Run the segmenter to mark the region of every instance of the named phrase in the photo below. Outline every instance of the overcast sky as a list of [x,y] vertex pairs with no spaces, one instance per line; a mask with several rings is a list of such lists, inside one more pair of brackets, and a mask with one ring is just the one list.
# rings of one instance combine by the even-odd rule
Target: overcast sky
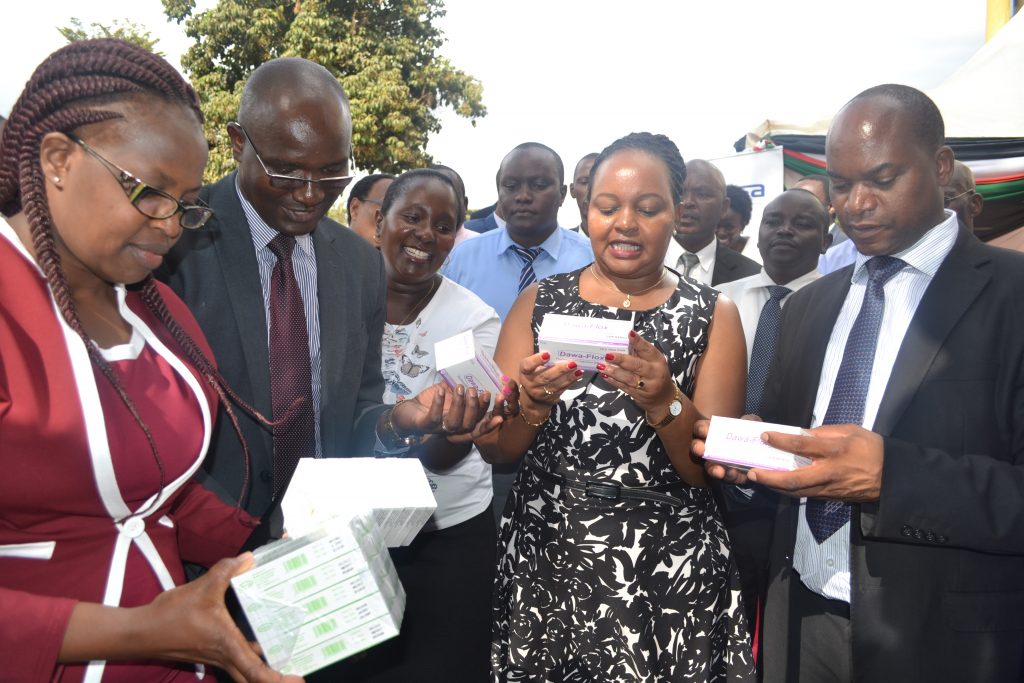
[[[534,139],[556,148],[570,173],[577,159],[628,132],[642,130],[666,133],[678,144],[686,158],[730,155],[733,142],[767,118],[811,120],[828,116],[861,89],[883,82],[899,82],[926,89],[936,86],[963,64],[984,42],[986,0],[733,0],[729,2],[697,2],[689,0],[517,0],[513,2],[449,0],[443,26],[448,39],[443,55],[482,81],[488,115],[474,126],[450,113],[443,116],[444,128],[427,147],[437,160],[452,166],[463,174],[472,206],[479,207],[495,200],[494,173],[502,156],[517,143]],[[157,46],[175,65],[189,43],[180,27],[165,20],[160,1],[50,0],[44,4],[22,2],[10,5],[0,52],[0,111],[6,115],[33,68],[64,41],[55,29],[74,15],[86,22],[131,19],[161,39]],[[568,197],[559,218],[567,226],[579,222],[575,207]]]

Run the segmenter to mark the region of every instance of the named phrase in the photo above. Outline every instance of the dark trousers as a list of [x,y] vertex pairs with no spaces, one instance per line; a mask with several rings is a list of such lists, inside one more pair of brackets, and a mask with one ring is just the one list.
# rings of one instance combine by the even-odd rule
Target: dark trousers
[[419,534],[410,546],[392,549],[391,554],[407,598],[400,635],[361,654],[306,677],[308,683],[342,682],[347,683],[482,683],[489,680],[493,588],[496,564],[496,529],[492,513],[489,508],[475,517],[451,528]]
[[799,677],[791,679],[803,683],[850,683],[852,679],[852,660],[850,630],[849,605],[844,602],[826,598],[806,588],[798,576],[794,575],[791,586],[790,632],[787,670],[792,673],[799,672]]
[[492,465],[492,479],[493,489],[492,510],[496,524],[500,526],[501,519],[503,514],[507,499],[516,478],[521,461],[509,464]]

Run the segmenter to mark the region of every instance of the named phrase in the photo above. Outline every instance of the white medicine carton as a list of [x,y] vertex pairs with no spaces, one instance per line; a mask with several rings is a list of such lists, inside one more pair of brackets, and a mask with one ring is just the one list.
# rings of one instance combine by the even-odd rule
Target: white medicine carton
[[304,536],[280,540],[257,549],[253,568],[231,580],[237,598],[270,666],[286,674],[306,675],[393,637],[399,633],[405,604],[405,595],[372,513],[367,511],[340,516],[326,521],[320,528]]
[[784,451],[764,443],[761,439],[762,434],[768,431],[799,435],[804,431],[800,427],[718,416],[712,416],[705,444],[704,459],[734,468],[745,470],[755,468],[759,469],[791,471],[811,464],[811,459]]
[[503,386],[501,381],[502,373],[494,361],[477,347],[472,329],[434,343],[434,356],[438,371],[447,384],[453,388],[461,383],[466,389],[475,388],[478,392],[489,391],[491,396],[490,405],[493,409],[494,399],[501,393]]
[[575,361],[582,370],[596,371],[596,364],[605,363],[607,354],[624,355],[629,354],[629,333],[633,328],[633,321],[575,316],[548,313],[543,318],[538,335],[538,347],[541,352],[548,352],[551,357],[550,362]]
[[410,543],[436,509],[436,502],[421,463],[416,458],[301,458],[281,503],[285,528],[291,536],[301,536],[316,531],[326,520],[355,511],[372,510],[383,543],[388,547],[399,547]]

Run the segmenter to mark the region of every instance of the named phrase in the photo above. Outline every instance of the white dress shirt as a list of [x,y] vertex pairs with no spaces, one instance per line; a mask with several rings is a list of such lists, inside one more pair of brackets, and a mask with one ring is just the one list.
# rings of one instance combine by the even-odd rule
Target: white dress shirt
[[[321,437],[321,366],[319,309],[317,283],[317,264],[312,233],[295,237],[296,247],[292,255],[293,269],[303,303],[307,327],[311,369],[311,390],[314,412],[315,438],[315,458],[323,457]],[[268,349],[269,344],[271,277],[278,259],[267,245],[280,233],[265,222],[253,206],[242,193],[236,175],[235,188],[250,229],[260,275],[268,333]]]
[[[769,299],[768,287],[777,285],[763,268],[758,274],[719,285],[718,290],[735,303],[739,312],[746,341],[747,361],[749,366],[754,340],[762,309]],[[795,292],[821,277],[817,270],[813,270],[787,283],[780,283],[784,286]],[[780,301],[780,307],[784,307],[791,296],[788,295]]]
[[[956,214],[946,209],[946,220],[931,229],[917,242],[909,248],[893,255],[909,264],[890,279],[884,286],[885,306],[876,348],[861,427],[871,430],[903,339],[919,304],[939,267],[951,250],[957,238],[958,226]],[[850,602],[850,525],[849,521],[820,545],[814,539],[806,520],[806,498],[801,502],[793,565],[804,584],[811,590],[825,597]],[[871,258],[858,253],[849,291],[834,325],[825,356],[810,427],[818,427],[826,413],[850,331],[861,308],[868,279],[865,263]]]
[[[709,244],[696,253],[700,263],[692,271],[688,277],[710,287],[715,266],[717,239],[713,238]],[[685,268],[681,260],[685,250],[674,237],[670,239],[664,262],[665,265],[675,270],[680,274],[684,273]]]

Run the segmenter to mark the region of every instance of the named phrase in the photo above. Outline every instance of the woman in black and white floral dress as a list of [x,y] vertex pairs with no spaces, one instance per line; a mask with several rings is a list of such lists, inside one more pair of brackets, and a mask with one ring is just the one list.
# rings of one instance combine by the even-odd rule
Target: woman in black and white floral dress
[[[480,443],[482,454],[496,462],[525,458],[506,507],[500,533],[492,650],[492,670],[495,681],[753,681],[750,642],[724,528],[700,466],[688,453],[693,422],[701,415],[737,415],[742,407],[745,372],[743,336],[735,306],[715,291],[664,268],[662,262],[681,204],[685,167],[675,145],[666,137],[641,133],[621,139],[602,152],[593,167],[588,221],[596,262],[585,269],[547,279],[523,292],[503,325],[495,360],[519,386],[520,415]],[[609,359],[592,374],[564,362],[551,365],[535,344],[538,327],[546,313],[631,320],[630,354]]]

